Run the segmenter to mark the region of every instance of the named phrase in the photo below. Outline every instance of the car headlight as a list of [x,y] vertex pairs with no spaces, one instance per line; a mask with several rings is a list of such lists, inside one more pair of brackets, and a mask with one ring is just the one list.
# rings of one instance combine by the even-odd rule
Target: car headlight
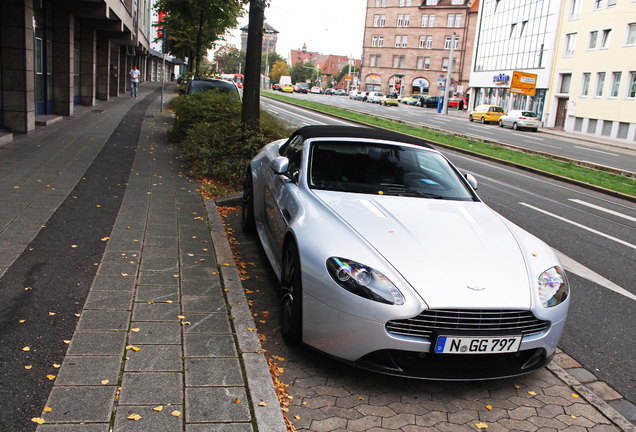
[[327,260],[327,268],[330,275],[337,284],[346,290],[352,293],[368,299],[387,304],[398,305],[404,304],[405,299],[402,294],[389,279],[380,272],[372,268],[354,261],[336,257],[332,257]]
[[547,308],[555,306],[565,301],[569,294],[569,286],[564,271],[558,267],[552,267],[541,274],[538,280],[539,295],[542,305]]

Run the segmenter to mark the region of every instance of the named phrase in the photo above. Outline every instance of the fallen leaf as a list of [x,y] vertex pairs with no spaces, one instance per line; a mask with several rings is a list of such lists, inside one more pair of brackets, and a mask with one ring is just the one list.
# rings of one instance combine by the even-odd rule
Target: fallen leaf
[[182,320],[183,319],[187,318],[186,317],[182,315],[178,315],[177,318]]
[[75,245],[71,245],[72,248],[76,248],[79,246]]
[[141,330],[138,328],[131,328],[131,332],[138,332]]
[[32,289],[32,287],[26,287],[23,289],[27,290],[27,291]]
[[528,391],[527,393],[533,396],[536,396],[537,394],[536,392],[532,391]]
[[161,406],[159,406],[152,408],[154,411],[161,412],[163,410],[163,406],[159,405]]
[[42,410],[45,412],[52,412],[52,408],[50,407],[46,407]]
[[100,384],[105,385],[109,383],[109,380],[107,379],[105,379],[100,382],[102,383]]
[[30,370],[32,367],[32,365],[26,365],[24,367],[26,370]]
[[174,302],[170,300],[167,300],[166,303],[171,304]]
[[173,276],[174,278],[178,278],[180,276],[178,274],[174,274]]
[[487,429],[488,427],[488,425],[486,423],[482,422],[478,423],[476,423],[475,426],[479,429]]
[[578,398],[581,397],[577,394],[572,394],[570,395],[574,398]]
[[23,320],[19,320],[19,323],[23,323],[27,320],[21,319]]
[[38,417],[35,417],[30,420],[38,424],[44,424],[45,422],[46,421],[42,418]]
[[192,324],[188,321],[183,321],[182,320],[181,325],[190,325]]
[[55,368],[59,368],[62,366],[59,364],[54,363],[53,366]]
[[49,316],[53,316],[57,314],[54,312],[49,312]]
[[124,277],[127,277],[129,275],[126,273],[122,273],[120,274]]
[[56,375],[49,374],[45,376],[50,380],[54,380],[56,377]]
[[26,346],[21,349],[24,351],[30,351],[30,347]]
[[576,419],[578,417],[574,415],[571,415],[572,420],[573,419]]
[[241,403],[241,400],[237,397],[234,402],[237,404]]
[[267,407],[267,403],[265,402],[261,402],[257,405],[265,407],[266,405]]
[[171,412],[171,415],[174,417],[180,417],[181,413],[180,411],[176,410],[175,410]]
[[71,342],[71,340],[64,340],[62,341],[66,344],[70,344]]
[[486,405],[485,408],[489,410],[492,410],[493,409],[491,405]]
[[73,314],[77,317],[78,317],[82,316],[78,313]]
[[252,328],[248,328],[248,331],[254,331],[254,329]]
[[106,241],[110,239],[110,237],[104,237],[100,240],[102,241]]
[[297,415],[293,417],[296,418],[294,419],[300,420],[301,417]]
[[143,418],[138,414],[134,414],[134,413],[127,417],[127,419],[137,421]]

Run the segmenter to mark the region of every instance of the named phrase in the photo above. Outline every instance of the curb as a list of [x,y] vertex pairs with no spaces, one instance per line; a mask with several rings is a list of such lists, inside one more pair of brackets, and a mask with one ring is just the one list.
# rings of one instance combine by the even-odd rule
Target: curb
[[[210,225],[209,229],[212,240],[222,282],[227,298],[229,312],[236,337],[252,404],[257,430],[266,432],[287,431],[286,424],[281,410],[280,404],[266,357],[256,331],[256,326],[254,322],[227,237],[219,214],[217,210],[217,203],[211,199],[204,199],[204,206],[207,212]],[[232,195],[231,199],[236,201],[236,195]],[[226,206],[229,200],[223,200]]]

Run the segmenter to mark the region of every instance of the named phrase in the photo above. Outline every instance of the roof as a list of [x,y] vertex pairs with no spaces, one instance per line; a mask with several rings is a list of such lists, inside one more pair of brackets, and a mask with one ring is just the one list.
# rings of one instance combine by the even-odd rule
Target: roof
[[319,125],[311,125],[299,128],[291,135],[290,139],[298,135],[302,136],[304,140],[312,138],[356,138],[391,141],[412,144],[429,148],[433,148],[423,140],[412,136],[386,130],[365,127],[347,126]]

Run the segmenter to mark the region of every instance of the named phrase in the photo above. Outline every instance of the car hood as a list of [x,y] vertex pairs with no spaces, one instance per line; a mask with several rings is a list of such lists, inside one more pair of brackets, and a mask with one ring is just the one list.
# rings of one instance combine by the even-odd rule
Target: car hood
[[342,193],[318,191],[318,195],[325,204],[356,232],[362,237],[398,271],[431,308],[510,308],[528,310],[531,306],[530,280],[525,260],[517,240],[500,215],[481,202],[471,202],[389,196],[347,195],[345,200]]

